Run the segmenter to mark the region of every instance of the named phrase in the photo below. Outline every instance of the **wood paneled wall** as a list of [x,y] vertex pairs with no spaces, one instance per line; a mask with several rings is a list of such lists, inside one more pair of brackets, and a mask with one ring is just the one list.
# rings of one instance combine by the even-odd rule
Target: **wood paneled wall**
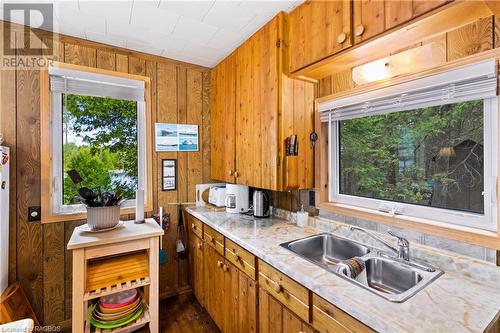
[[[60,223],[42,224],[38,222],[27,222],[28,206],[40,206],[40,129],[39,70],[18,67],[14,70],[1,70],[0,103],[0,130],[4,136],[4,145],[11,147],[10,230],[9,281],[20,281],[41,322],[45,325],[60,324],[67,326],[71,317],[71,273],[72,261],[71,252],[66,250],[66,245],[75,227],[86,221],[71,221]],[[166,153],[153,153],[154,191],[154,207],[163,206],[171,215],[172,222],[162,241],[168,252],[168,261],[160,267],[160,296],[165,297],[188,289],[187,260],[178,260],[175,249],[175,241],[177,237],[177,206],[169,204],[195,200],[194,184],[210,181],[210,102],[210,71],[205,68],[176,61],[63,36],[57,41],[53,41],[49,33],[43,42],[54,42],[58,53],[57,60],[69,63],[148,76],[152,79],[152,122],[173,122],[198,124],[200,133],[200,152]],[[161,163],[164,158],[175,158],[178,162],[178,186],[176,191],[165,192],[161,191]],[[16,57],[23,57],[23,52],[19,51]],[[0,21],[0,28],[4,29],[4,22]],[[122,218],[134,218],[130,215]]]

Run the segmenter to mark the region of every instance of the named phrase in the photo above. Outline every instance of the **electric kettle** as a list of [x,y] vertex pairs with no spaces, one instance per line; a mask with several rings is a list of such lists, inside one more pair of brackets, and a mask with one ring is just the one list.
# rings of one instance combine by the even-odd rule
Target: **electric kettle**
[[269,194],[267,191],[259,190],[255,190],[253,194],[253,213],[254,217],[262,218],[269,217],[270,215],[270,203]]

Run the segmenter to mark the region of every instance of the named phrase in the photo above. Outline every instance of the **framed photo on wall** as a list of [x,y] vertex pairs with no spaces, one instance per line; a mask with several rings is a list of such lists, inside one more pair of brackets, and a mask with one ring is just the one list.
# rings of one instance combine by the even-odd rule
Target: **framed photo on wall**
[[177,180],[177,168],[176,159],[162,159],[162,191],[174,191],[176,190]]

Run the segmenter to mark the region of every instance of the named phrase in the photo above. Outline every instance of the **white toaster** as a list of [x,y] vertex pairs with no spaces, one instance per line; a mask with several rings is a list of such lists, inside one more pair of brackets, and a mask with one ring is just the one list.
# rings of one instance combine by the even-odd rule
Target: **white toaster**
[[213,205],[217,207],[225,207],[226,193],[226,186],[211,186],[209,190],[209,195],[208,202]]

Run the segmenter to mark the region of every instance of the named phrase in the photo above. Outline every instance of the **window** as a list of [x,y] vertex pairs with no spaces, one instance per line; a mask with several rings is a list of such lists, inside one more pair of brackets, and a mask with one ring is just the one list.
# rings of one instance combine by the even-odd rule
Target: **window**
[[[135,203],[135,194],[138,189],[146,189],[146,158],[144,82],[135,80],[68,69],[54,68],[49,68],[50,80],[52,132],[51,140],[52,164],[52,210],[53,214],[85,212],[85,207],[80,202],[77,189],[82,186],[109,191],[122,190],[125,201],[122,207],[133,207]],[[84,182],[74,185],[66,171],[75,169],[81,176]],[[145,190],[146,202],[148,192]]]
[[329,122],[329,201],[452,224],[458,224],[488,230],[496,230],[496,185],[498,145],[498,99],[496,95],[496,79],[494,62],[486,62],[368,93],[335,101],[320,106],[322,113],[321,120]]

